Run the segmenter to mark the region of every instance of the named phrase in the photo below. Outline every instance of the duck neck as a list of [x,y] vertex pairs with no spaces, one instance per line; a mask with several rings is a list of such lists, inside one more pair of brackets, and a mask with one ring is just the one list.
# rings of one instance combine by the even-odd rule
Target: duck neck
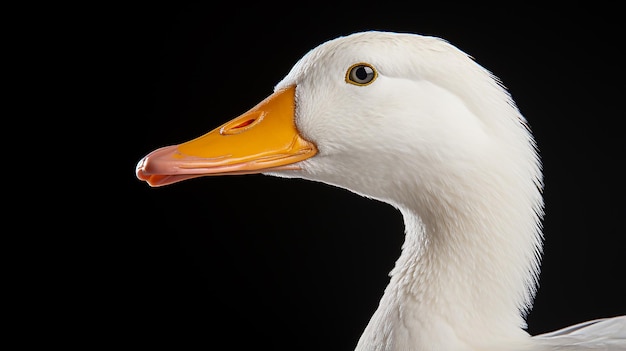
[[[501,195],[501,202],[480,200],[481,196],[475,196],[476,200],[462,203],[427,201],[428,206],[397,206],[404,216],[406,236],[401,255],[390,275],[391,279],[378,308],[360,340],[358,350],[396,350],[408,345],[446,345],[454,349],[481,347],[497,344],[497,339],[524,340],[529,336],[523,329],[525,325],[524,314],[532,302],[536,281],[541,240],[536,210],[531,204],[524,209],[513,205],[525,202],[511,193],[512,199]],[[538,201],[538,193],[527,198],[529,202]],[[386,345],[380,348],[373,348],[366,345]]]

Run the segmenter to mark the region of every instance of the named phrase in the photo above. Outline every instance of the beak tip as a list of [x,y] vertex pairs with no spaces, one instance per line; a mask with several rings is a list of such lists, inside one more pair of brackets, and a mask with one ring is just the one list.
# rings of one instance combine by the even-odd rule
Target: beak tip
[[148,184],[152,186],[152,184],[150,184],[150,178],[151,176],[145,172],[145,168],[147,160],[146,156],[138,162],[136,166],[135,173],[136,176],[139,180],[147,182]]

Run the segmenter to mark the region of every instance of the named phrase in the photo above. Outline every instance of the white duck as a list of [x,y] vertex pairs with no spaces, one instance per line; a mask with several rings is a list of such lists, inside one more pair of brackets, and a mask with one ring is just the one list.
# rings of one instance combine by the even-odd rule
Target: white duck
[[362,32],[328,41],[307,53],[275,88],[274,93],[249,111],[205,135],[188,142],[155,150],[138,162],[136,175],[153,186],[162,186],[198,176],[261,173],[284,177],[298,177],[331,184],[389,203],[403,213],[406,239],[380,303],[359,341],[355,350],[611,350],[626,349],[626,315],[603,319],[553,333],[530,337],[526,331],[524,317],[530,308],[537,284],[542,243],[541,220],[543,210],[541,165],[532,136],[523,116],[496,78],[455,47],[438,38],[387,32]]

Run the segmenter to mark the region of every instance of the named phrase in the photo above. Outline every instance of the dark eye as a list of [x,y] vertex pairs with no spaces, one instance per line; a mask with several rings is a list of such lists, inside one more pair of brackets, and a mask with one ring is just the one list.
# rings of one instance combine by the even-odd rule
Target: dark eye
[[358,63],[351,66],[348,70],[346,74],[346,82],[357,85],[367,85],[374,81],[377,76],[377,73],[371,65],[364,63]]

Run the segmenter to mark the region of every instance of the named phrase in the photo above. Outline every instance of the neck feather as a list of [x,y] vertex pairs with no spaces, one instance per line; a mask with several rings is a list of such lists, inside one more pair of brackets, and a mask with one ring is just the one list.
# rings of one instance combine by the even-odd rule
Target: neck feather
[[448,345],[454,348],[464,346],[474,347],[497,343],[498,339],[526,339],[524,315],[531,306],[537,281],[542,238],[539,224],[542,205],[540,190],[535,182],[519,177],[521,184],[498,184],[498,179],[512,178],[494,177],[482,181],[482,188],[475,178],[468,189],[481,189],[481,191],[464,191],[462,196],[439,193],[429,197],[426,191],[419,192],[426,195],[395,205],[404,216],[406,236],[401,255],[390,275],[391,279],[378,308],[358,345],[363,349],[370,349],[366,345],[384,345],[380,350],[400,350],[405,345]]

